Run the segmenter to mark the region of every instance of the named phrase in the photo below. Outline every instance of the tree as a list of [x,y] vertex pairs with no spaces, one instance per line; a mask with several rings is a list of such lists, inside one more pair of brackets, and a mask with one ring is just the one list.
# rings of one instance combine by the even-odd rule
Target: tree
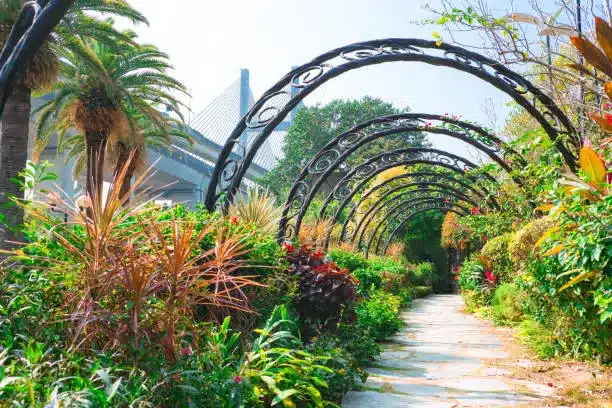
[[[11,197],[24,198],[18,183],[11,181],[19,178],[19,172],[27,166],[27,150],[29,133],[32,90],[48,88],[55,82],[59,72],[59,57],[63,49],[73,47],[75,36],[79,38],[93,37],[103,42],[111,42],[123,36],[114,29],[110,23],[99,20],[85,13],[93,12],[124,17],[134,22],[148,23],[145,17],[123,0],[76,0],[66,16],[46,43],[35,54],[33,58],[22,71],[16,74],[11,94],[8,98],[0,127],[0,224],[7,224],[9,228],[0,228],[0,249],[12,247],[9,241],[20,239],[15,229],[23,223],[23,212],[20,207],[13,204]],[[25,0],[0,0],[0,43],[4,44]]]
[[[333,138],[363,122],[384,116],[402,113],[402,111],[378,98],[366,96],[360,100],[335,100],[323,106],[304,107],[297,111],[292,125],[289,129],[283,148],[283,157],[275,168],[264,176],[259,182],[279,196],[286,194],[293,182],[307,163]],[[405,133],[380,139],[361,148],[353,154],[346,164],[350,166],[363,161],[365,157],[371,157],[374,152],[380,152],[408,146],[420,147],[426,143],[424,135],[417,133]],[[346,172],[346,165],[340,172]]]
[[[167,55],[149,45],[143,46],[135,45],[131,42],[119,42],[114,47],[91,39],[84,41],[77,40],[80,46],[74,51],[65,49],[60,79],[53,88],[52,98],[39,107],[36,130],[37,150],[44,148],[53,134],[58,133],[58,145],[63,145],[69,131],[76,130],[80,132],[86,151],[86,191],[92,200],[101,200],[105,157],[109,141],[136,138],[141,127],[138,122],[143,119],[157,131],[169,135],[171,122],[168,116],[156,109],[159,105],[171,107],[180,117],[179,102],[171,92],[186,92],[185,86],[166,73],[170,67]],[[72,142],[79,139],[72,136]]]
[[[142,169],[146,162],[146,147],[161,147],[170,148],[172,143],[179,143],[184,144],[193,142],[192,138],[184,129],[184,125],[178,120],[168,117],[167,122],[161,129],[145,118],[131,112],[128,116],[136,118],[133,122],[137,125],[134,130],[118,139],[113,141],[108,150],[110,163],[114,166],[113,172],[115,176],[121,171],[123,166],[129,161],[129,165],[125,175],[122,180],[122,185],[119,193],[122,198],[131,190],[131,182],[135,172]],[[57,149],[62,150],[67,149],[66,163],[74,159],[74,175],[75,179],[85,170],[87,163],[87,152],[85,138],[79,133],[66,139]]]

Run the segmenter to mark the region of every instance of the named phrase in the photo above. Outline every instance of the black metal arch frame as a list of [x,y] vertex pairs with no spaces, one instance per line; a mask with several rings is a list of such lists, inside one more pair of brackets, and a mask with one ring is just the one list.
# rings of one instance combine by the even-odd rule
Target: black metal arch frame
[[[383,255],[386,254],[389,247],[393,239],[401,229],[412,217],[416,215],[417,214],[412,214],[411,216],[407,217],[400,222],[389,235],[384,245],[382,253],[377,250],[377,254],[378,253]],[[454,212],[460,216],[464,216],[468,214],[470,214],[463,211],[451,211]],[[380,245],[380,240],[379,243]]]
[[10,94],[15,73],[29,61],[46,40],[50,34],[60,22],[74,2],[74,0],[38,0],[25,3],[6,41],[0,57],[0,119],[2,116],[6,100]]
[[[240,121],[228,139],[217,161],[208,190],[205,204],[209,210],[213,210],[219,198],[225,195],[228,203],[232,200],[258,150],[272,132],[303,99],[327,81],[353,69],[383,63],[401,61],[421,62],[431,65],[448,67],[474,75],[509,95],[533,117],[537,120],[560,152],[570,168],[576,169],[576,152],[581,144],[580,138],[570,120],[554,102],[528,80],[497,62],[479,54],[452,45],[417,39],[390,38],[357,43],[332,50],[291,71],[263,95]],[[241,136],[247,132],[251,134],[245,145],[241,145]],[[232,151],[238,151],[239,159],[231,158]]]
[[[428,148],[404,148],[382,153],[371,158],[354,169],[345,176],[328,195],[320,211],[319,216],[324,219],[331,218],[333,226],[337,223],[342,212],[357,193],[369,184],[371,180],[382,172],[392,168],[418,164],[423,164],[441,167],[464,175],[466,171],[480,169],[475,164],[463,158],[440,150]],[[279,229],[279,238],[286,237],[291,237],[293,232],[299,231],[300,225],[297,221],[293,230],[287,230],[294,227],[289,225],[283,229]],[[333,201],[340,203],[332,217],[327,217],[327,211]],[[483,171],[478,177],[497,183],[494,177]]]
[[[410,198],[419,196],[421,192],[432,193],[441,193],[445,194],[449,197],[449,201],[452,199],[459,199],[474,206],[478,206],[476,202],[463,192],[451,186],[440,183],[410,183],[393,189],[375,202],[364,214],[357,224],[349,239],[353,243],[359,234],[357,245],[361,246],[365,233],[372,222],[380,212],[384,212],[386,220],[394,207],[388,210],[388,207],[400,201],[400,206],[404,201],[400,200],[409,194]],[[343,224],[340,240],[343,240],[343,235],[347,228],[347,220]],[[414,187],[425,187],[421,189],[408,189]]]
[[[433,172],[416,172],[402,174],[391,178],[383,182],[368,190],[353,206],[346,218],[340,236],[341,242],[347,237],[347,233],[350,235],[349,240],[354,241],[358,232],[366,219],[374,210],[378,204],[394,193],[411,187],[420,183],[427,183],[432,185],[441,184],[453,187],[459,187],[472,193],[475,198],[478,198],[494,209],[500,208],[493,197],[486,198],[487,191],[484,193],[465,182],[460,179],[452,177],[446,174]],[[364,212],[358,212],[362,205],[375,193],[379,193],[379,200],[373,204]],[[405,180],[409,180],[408,184],[397,185],[394,183]],[[351,225],[356,225],[351,231],[350,227]],[[361,219],[357,219],[361,214]]]
[[362,230],[362,235],[357,245],[361,247],[364,241],[363,237],[366,232],[370,232],[370,234],[367,240],[368,249],[370,247],[373,239],[377,236],[382,236],[387,230],[390,222],[396,219],[396,217],[401,216],[402,212],[421,202],[426,199],[431,200],[441,200],[446,204],[451,204],[463,208],[463,204],[466,203],[473,206],[475,204],[469,198],[461,194],[447,193],[443,194],[431,195],[423,197],[410,198],[406,200],[401,200],[385,212],[382,218],[371,231],[368,230],[366,225]]
[[[486,154],[508,172],[525,165],[525,160],[516,152],[504,142],[483,128],[448,116],[414,113],[406,113],[397,115],[385,116],[364,122],[337,136],[318,152],[303,169],[294,182],[284,206],[284,209],[278,233],[286,236],[287,225],[295,219],[295,224],[291,229],[298,231],[302,220],[312,200],[326,180],[358,149],[381,138],[405,133],[418,132],[449,136],[465,142],[475,147],[480,151]],[[515,182],[522,186],[520,178],[514,177]]]
[[[403,223],[405,224],[404,220],[409,219],[418,213],[428,210],[438,210],[447,211],[452,210],[460,215],[465,215],[469,214],[469,209],[457,201],[452,203],[447,202],[442,198],[437,198],[414,202],[407,201],[404,205],[399,207],[393,214],[389,213],[388,217],[393,216],[399,216]],[[379,249],[382,238],[388,229],[388,219],[384,219],[377,224],[369,238],[366,245],[365,252],[366,257],[368,257],[371,251],[373,242],[376,242],[375,249],[375,253],[379,254]],[[380,230],[384,225],[384,230]]]

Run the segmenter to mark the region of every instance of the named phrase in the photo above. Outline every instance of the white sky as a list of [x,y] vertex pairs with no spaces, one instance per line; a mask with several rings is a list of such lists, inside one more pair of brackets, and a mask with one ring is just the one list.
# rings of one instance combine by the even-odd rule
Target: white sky
[[[415,25],[410,22],[428,17],[422,6],[423,0],[229,0],[225,1],[199,0],[130,0],[131,4],[143,12],[150,19],[151,27],[137,27],[142,42],[153,43],[169,54],[176,69],[176,76],[190,88],[192,96],[191,106],[196,114],[238,77],[240,68],[250,69],[251,86],[256,99],[294,66],[300,65],[333,48],[360,41],[390,37],[418,38],[431,39],[435,28]],[[494,127],[502,127],[508,98],[490,85],[469,75],[446,68],[438,68],[416,63],[390,63],[349,72],[321,87],[305,100],[306,104],[325,103],[335,98],[359,98],[365,95],[379,97],[401,108],[409,106],[413,112],[454,114]],[[467,154],[461,143],[450,139],[435,144],[461,154]],[[493,106],[497,114],[497,123],[491,123],[483,108],[486,103]]]

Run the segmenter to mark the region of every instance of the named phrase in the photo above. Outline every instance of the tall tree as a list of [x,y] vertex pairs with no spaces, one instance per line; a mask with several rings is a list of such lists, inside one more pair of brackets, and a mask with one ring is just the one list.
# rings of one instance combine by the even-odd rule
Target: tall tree
[[171,68],[167,55],[150,45],[139,46],[129,42],[120,42],[113,47],[91,39],[79,42],[80,46],[73,51],[66,49],[62,57],[61,76],[54,86],[51,99],[39,107],[36,130],[37,150],[44,148],[53,134],[58,133],[58,145],[62,145],[70,130],[79,130],[86,149],[86,191],[92,200],[101,200],[105,158],[108,144],[114,140],[123,140],[128,135],[134,135],[142,128],[137,121],[145,120],[158,131],[169,134],[171,126],[170,118],[155,108],[160,105],[170,107],[180,115],[180,103],[172,92],[186,92],[185,87],[166,72]]
[[[146,151],[148,147],[172,148],[172,144],[176,143],[184,145],[193,143],[192,137],[186,131],[182,122],[169,117],[166,124],[161,128],[145,118],[133,112],[128,114],[136,125],[133,130],[117,139],[113,140],[108,150],[108,160],[114,167],[113,174],[119,174],[125,164],[130,160],[120,191],[122,197],[130,190],[132,178],[136,172],[144,167],[147,161],[146,156]],[[66,162],[74,160],[74,177],[77,178],[85,170],[87,162],[87,152],[85,139],[82,134],[75,134],[66,139],[64,143],[58,146],[59,150],[67,149]]]
[[[32,90],[49,88],[58,77],[60,63],[58,58],[65,48],[72,48],[76,38],[94,37],[103,42],[112,42],[124,36],[113,28],[111,24],[93,17],[88,12],[125,17],[134,22],[148,23],[145,17],[124,0],[76,0],[66,16],[49,39],[22,71],[16,74],[11,95],[8,97],[0,128],[0,249],[12,247],[10,241],[19,240],[18,227],[23,223],[23,213],[20,207],[13,204],[10,197],[23,198],[23,194],[18,184],[12,181],[27,164],[27,150],[29,133]],[[3,46],[25,0],[0,0],[0,42]]]
[[[393,105],[378,98],[366,96],[359,100],[335,100],[323,106],[304,107],[297,111],[292,125],[289,129],[283,148],[283,157],[274,169],[267,174],[259,181],[278,196],[284,196],[305,165],[333,138],[363,122],[383,116],[397,114],[408,111],[396,109]],[[380,152],[408,146],[418,147],[426,145],[425,135],[418,133],[405,133],[380,139],[361,148],[346,162],[348,166],[361,162],[366,157],[371,157],[374,152]],[[339,171],[346,172],[346,167]]]

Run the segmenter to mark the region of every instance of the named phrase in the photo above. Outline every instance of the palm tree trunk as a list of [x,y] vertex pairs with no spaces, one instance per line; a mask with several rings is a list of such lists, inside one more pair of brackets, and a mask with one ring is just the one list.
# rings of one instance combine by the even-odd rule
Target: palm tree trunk
[[0,249],[12,249],[15,245],[8,241],[19,241],[23,238],[18,228],[23,224],[23,209],[11,202],[10,197],[24,199],[24,194],[19,185],[10,180],[14,178],[18,178],[18,174],[27,166],[28,140],[31,105],[31,90],[23,85],[22,80],[17,80],[13,87],[11,95],[7,99],[5,108],[0,127],[0,212],[10,228],[0,227]]
[[101,208],[104,177],[104,164],[106,147],[108,139],[108,135],[104,132],[94,132],[86,131],[87,158],[86,191],[93,203],[95,199],[99,208]]
[[[133,157],[130,159],[131,152],[128,146],[120,142],[117,147],[118,149],[117,158],[117,162],[114,173],[115,179],[114,181],[118,181],[121,182],[120,194],[120,198],[123,199],[127,195],[131,188],[131,181],[135,172],[136,166],[135,162],[137,158]],[[117,177],[120,173],[123,168],[128,162],[129,161],[128,167],[125,176],[122,180],[117,180]],[[128,196],[125,203],[129,203],[130,199]]]

